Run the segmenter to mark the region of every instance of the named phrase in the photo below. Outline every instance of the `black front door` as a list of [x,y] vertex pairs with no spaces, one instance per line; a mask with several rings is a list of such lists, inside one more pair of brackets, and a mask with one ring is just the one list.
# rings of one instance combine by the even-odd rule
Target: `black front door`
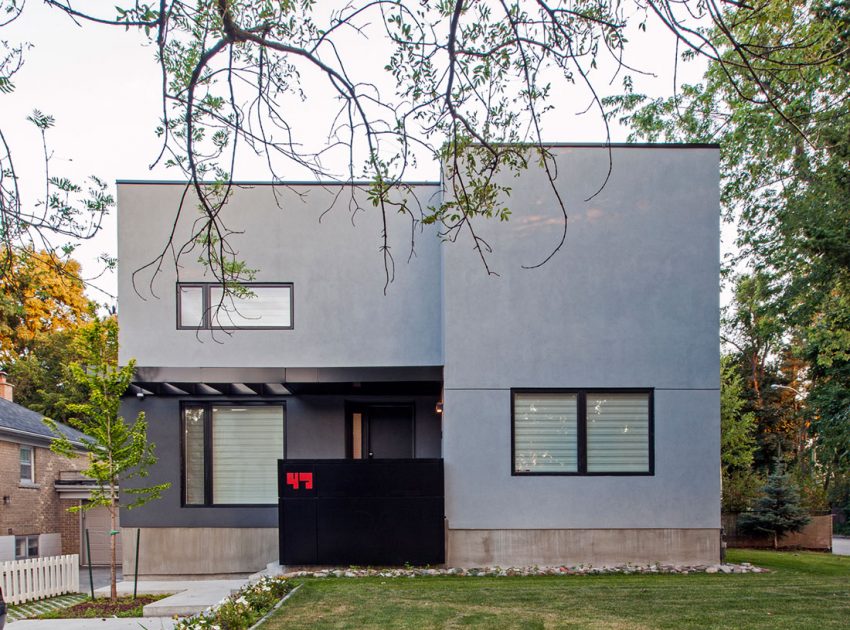
[[350,456],[356,459],[414,459],[414,404],[359,404],[350,406],[349,420],[351,449]]

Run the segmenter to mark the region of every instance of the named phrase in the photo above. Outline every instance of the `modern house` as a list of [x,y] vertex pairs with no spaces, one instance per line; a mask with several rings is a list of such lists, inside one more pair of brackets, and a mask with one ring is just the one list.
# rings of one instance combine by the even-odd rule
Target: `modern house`
[[[362,189],[328,184],[240,184],[222,213],[240,257],[258,270],[251,297],[228,302],[192,254],[181,259],[180,274],[167,259],[151,282],[151,271],[132,275],[157,257],[167,241],[185,184],[123,181],[118,183],[120,361],[137,360],[137,379],[122,406],[126,418],[144,410],[159,459],[148,481],[173,485],[159,502],[122,513],[124,531],[141,529],[141,575],[222,574],[254,571],[290,553],[301,526],[332,552],[311,556],[322,562],[345,561],[369,531],[380,532],[387,545],[429,535],[414,528],[417,515],[393,527],[394,510],[364,515],[356,510],[384,493],[394,501],[418,478],[379,467],[427,461],[440,488],[427,518],[439,509],[439,538],[430,539],[450,566],[650,562],[709,563],[720,559],[719,396],[719,207],[717,147],[684,145],[552,146],[557,168],[556,186],[570,216],[566,242],[547,263],[536,267],[560,242],[564,219],[543,171],[534,165],[517,177],[508,174],[510,221],[477,222],[477,233],[490,246],[488,275],[471,241],[443,242],[436,227],[417,227],[413,255],[409,217],[388,216],[395,277],[385,294],[379,218]],[[452,191],[436,183],[414,183],[397,194],[413,194],[424,207]],[[195,217],[191,203],[174,226],[177,243],[189,240]],[[337,507],[297,508],[295,496]],[[330,460],[342,472],[333,481],[325,471]],[[133,569],[129,549],[124,555],[125,572]],[[369,501],[344,494],[357,491]]]
[[[67,508],[77,506],[90,496],[90,489],[78,472],[88,465],[84,455],[70,459],[53,453],[50,448],[54,435],[42,421],[42,415],[13,402],[13,385],[7,382],[5,373],[0,370],[0,498],[0,561],[66,554],[80,554],[81,559],[85,558],[82,548],[82,534],[87,526],[84,513],[70,513]],[[59,423],[58,428],[74,443],[79,443],[82,433]],[[92,534],[101,530],[93,524],[97,519],[97,511],[88,513]],[[94,544],[98,547],[101,536],[95,535]]]

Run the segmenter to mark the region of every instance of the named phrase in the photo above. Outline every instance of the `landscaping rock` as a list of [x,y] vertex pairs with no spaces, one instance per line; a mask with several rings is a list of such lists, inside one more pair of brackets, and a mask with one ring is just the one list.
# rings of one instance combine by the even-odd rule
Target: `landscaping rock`
[[409,578],[443,576],[486,577],[594,575],[603,574],[675,574],[688,575],[694,573],[723,574],[762,573],[767,571],[750,563],[732,564],[728,563],[711,565],[675,565],[655,563],[644,565],[629,565],[607,566],[575,565],[571,567],[563,566],[504,567],[442,568],[385,568],[379,569],[354,567],[311,571],[302,570],[283,574],[284,577],[347,578],[370,577],[393,578],[405,577]]

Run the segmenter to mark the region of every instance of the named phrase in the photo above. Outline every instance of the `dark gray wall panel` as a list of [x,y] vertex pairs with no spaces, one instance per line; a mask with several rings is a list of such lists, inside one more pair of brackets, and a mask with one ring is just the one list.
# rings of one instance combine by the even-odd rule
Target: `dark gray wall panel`
[[[181,507],[180,399],[149,396],[143,399],[127,398],[122,402],[122,415],[128,420],[134,419],[139,411],[144,411],[148,422],[148,437],[156,446],[157,463],[151,470],[150,476],[143,480],[132,480],[126,483],[127,488],[169,482],[173,485],[165,492],[162,499],[132,510],[122,510],[122,525],[130,527],[277,527],[278,517],[276,506],[262,507]],[[286,458],[341,458],[345,456],[345,401],[415,402],[416,408],[416,457],[431,458],[441,456],[440,419],[435,412],[437,398],[433,396],[397,396],[384,398],[327,396],[286,397]],[[276,404],[282,400],[267,400]]]

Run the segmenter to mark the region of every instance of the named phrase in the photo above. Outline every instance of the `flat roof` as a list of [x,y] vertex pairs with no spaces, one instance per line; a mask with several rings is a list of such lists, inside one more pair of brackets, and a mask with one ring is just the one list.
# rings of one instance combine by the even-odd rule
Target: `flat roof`
[[[279,186],[283,187],[300,186],[321,187],[344,186],[369,186],[374,182],[368,181],[314,181],[302,180],[286,181],[254,180],[233,180],[228,183],[234,186]],[[192,182],[185,180],[148,180],[118,179],[115,184],[148,185],[188,185]],[[440,186],[440,181],[409,181],[403,180],[394,185],[415,186]],[[205,181],[202,185],[212,185],[217,182]]]
[[[716,143],[630,143],[578,142],[572,143],[547,143],[540,145],[516,145],[520,146],[540,146],[546,148],[593,148],[616,149],[719,149],[720,145]],[[370,186],[373,182],[364,180],[344,181],[306,180],[280,181],[276,182],[267,180],[232,180],[229,184],[237,186]],[[191,183],[187,180],[133,179],[117,179],[115,184],[146,185],[186,185]],[[402,180],[395,185],[414,186],[441,186],[441,181],[420,180],[406,181]],[[507,143],[493,143],[494,146],[511,146]],[[212,184],[216,182],[200,182],[204,184]]]

